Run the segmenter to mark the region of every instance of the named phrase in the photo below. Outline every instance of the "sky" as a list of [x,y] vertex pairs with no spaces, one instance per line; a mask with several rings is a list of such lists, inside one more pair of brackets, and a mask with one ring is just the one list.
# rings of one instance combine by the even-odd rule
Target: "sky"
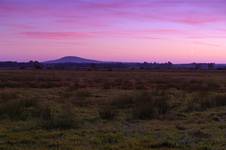
[[107,61],[164,62],[170,61],[174,63],[209,62],[222,63],[226,63],[226,0],[0,0],[0,61],[4,61],[8,60],[19,61],[39,60],[40,61],[49,60],[65,56],[77,56]]

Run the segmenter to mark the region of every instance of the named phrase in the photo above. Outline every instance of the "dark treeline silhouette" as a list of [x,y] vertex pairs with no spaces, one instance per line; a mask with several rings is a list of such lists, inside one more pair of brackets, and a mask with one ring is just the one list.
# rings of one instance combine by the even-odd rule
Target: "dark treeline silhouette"
[[142,63],[119,63],[115,62],[97,63],[61,63],[55,64],[41,63],[37,61],[28,61],[30,62],[25,62],[21,63],[17,62],[0,62],[0,69],[36,69],[55,70],[53,69],[62,70],[106,70],[108,71],[117,70],[164,70],[168,69],[175,70],[183,69],[194,70],[222,70],[226,69],[226,65],[222,64],[206,63],[200,63],[180,64],[174,64],[170,62],[162,63],[156,63],[158,62],[150,63],[146,62]]
[[21,63],[8,61],[9,62],[0,62],[0,69],[44,69],[45,67],[45,65],[37,61],[33,61],[25,62]]

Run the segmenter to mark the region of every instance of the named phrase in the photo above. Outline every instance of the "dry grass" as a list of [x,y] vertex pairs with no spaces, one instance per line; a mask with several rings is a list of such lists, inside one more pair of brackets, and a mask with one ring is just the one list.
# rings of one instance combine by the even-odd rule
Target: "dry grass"
[[126,149],[135,150],[160,149],[173,150],[182,149],[186,150],[193,149],[225,149],[225,138],[226,128],[225,124],[226,118],[226,82],[225,78],[226,72],[222,71],[149,71],[113,71],[109,72],[93,71],[47,71],[40,70],[36,71],[0,71],[0,150],[11,149],[11,150],[50,149],[85,150],[92,149],[96,150],[103,149],[115,150]]

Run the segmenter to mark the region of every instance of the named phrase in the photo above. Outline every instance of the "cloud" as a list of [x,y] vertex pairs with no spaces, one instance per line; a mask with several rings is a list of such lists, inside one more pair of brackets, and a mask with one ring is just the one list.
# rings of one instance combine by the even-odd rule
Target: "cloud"
[[210,47],[208,46],[215,47],[221,47],[221,45],[219,44],[208,43],[206,42],[194,41],[193,43],[198,45],[202,45],[206,46]]
[[91,34],[79,32],[21,32],[23,33],[19,33],[22,35],[30,38],[51,39],[75,39],[88,38],[92,36]]
[[100,38],[135,38],[148,39],[146,38],[153,39],[163,39],[168,36],[186,36],[191,35],[193,34],[185,30],[172,29],[168,29],[158,28],[158,29],[138,30],[118,30],[104,31],[100,31],[72,32],[39,32],[20,32],[19,35],[21,35],[24,37],[36,39],[52,39],[56,40],[75,39],[81,39]]
[[[226,24],[226,1],[222,0],[195,0],[147,0],[143,1],[139,0],[107,0],[103,1],[97,0],[78,0],[74,1],[56,0],[4,0],[0,0],[0,19],[2,26],[11,27],[14,29],[15,34],[19,32],[25,37],[52,39],[60,39],[64,38],[68,39],[75,38],[110,37],[145,37],[160,38],[160,36],[178,36],[197,37],[196,35],[195,28],[191,28],[187,26],[201,27],[208,26],[217,26],[219,23]],[[198,37],[205,36],[204,33]],[[160,26],[156,27],[158,23]]]
[[148,0],[144,1],[136,0],[105,0],[107,1],[92,0],[86,1],[88,0],[68,1],[58,0],[54,1],[50,0],[33,0],[29,2],[28,0],[23,0],[19,3],[18,1],[12,0],[7,1],[0,1],[0,16],[9,16],[40,17],[49,17],[66,20],[77,20],[81,22],[80,20],[94,20],[94,17],[98,21],[107,22],[116,19],[116,20],[133,19],[134,21],[137,19],[143,19],[146,21],[163,21],[178,22],[186,24],[192,24],[196,25],[199,24],[212,23],[219,21],[221,22],[226,20],[225,14],[226,10],[226,2],[222,0],[207,0],[204,2],[200,0]]

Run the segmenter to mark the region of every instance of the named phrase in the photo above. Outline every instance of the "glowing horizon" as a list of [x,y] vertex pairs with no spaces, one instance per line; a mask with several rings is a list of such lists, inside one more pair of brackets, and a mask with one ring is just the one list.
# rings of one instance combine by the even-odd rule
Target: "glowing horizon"
[[37,60],[42,61],[54,59],[66,56],[76,56],[93,59],[110,61],[159,62],[165,62],[170,61],[174,63],[209,62],[222,63],[226,63],[226,0],[147,0],[143,1],[139,0],[45,0],[0,0],[0,61],[10,60],[21,61]]

